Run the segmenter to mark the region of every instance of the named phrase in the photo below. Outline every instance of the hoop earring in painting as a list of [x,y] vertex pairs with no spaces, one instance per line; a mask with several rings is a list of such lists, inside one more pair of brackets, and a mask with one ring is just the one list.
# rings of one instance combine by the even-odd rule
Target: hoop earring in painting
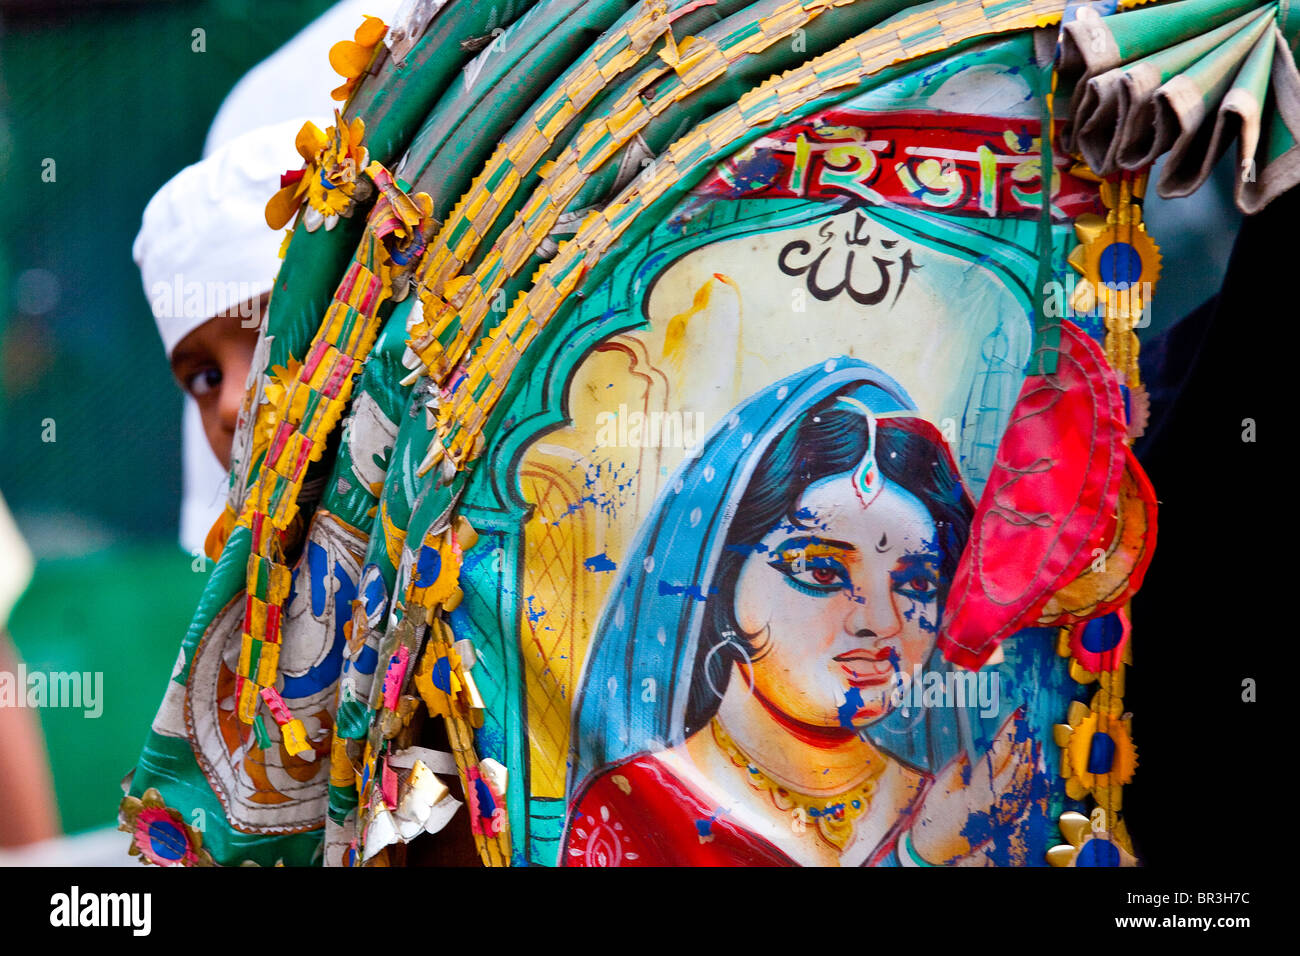
[[[727,646],[734,646],[746,660],[750,656],[747,649],[735,639],[735,634],[728,630],[726,640],[716,644],[709,650],[702,664],[706,678],[710,688],[716,697],[721,700],[724,694],[718,690],[711,673],[710,664],[714,655]],[[746,669],[747,681],[751,695],[755,692],[752,674]]]

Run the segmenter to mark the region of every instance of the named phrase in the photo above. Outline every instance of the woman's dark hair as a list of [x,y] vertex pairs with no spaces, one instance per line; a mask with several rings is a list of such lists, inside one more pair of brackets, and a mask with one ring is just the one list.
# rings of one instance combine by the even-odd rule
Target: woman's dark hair
[[[861,414],[835,406],[835,397],[804,413],[766,449],[737,508],[707,597],[685,720],[687,737],[714,717],[735,663],[761,654],[757,635],[745,634],[736,622],[734,593],[741,567],[772,528],[783,521],[799,527],[811,527],[806,516],[797,513],[798,503],[807,488],[817,481],[853,471],[867,452],[868,422]],[[949,466],[950,457],[927,437],[908,427],[909,419],[878,419],[876,461],[883,476],[916,496],[923,503],[936,525],[940,556],[938,604],[940,616],[959,558],[966,544],[974,508],[958,476]]]

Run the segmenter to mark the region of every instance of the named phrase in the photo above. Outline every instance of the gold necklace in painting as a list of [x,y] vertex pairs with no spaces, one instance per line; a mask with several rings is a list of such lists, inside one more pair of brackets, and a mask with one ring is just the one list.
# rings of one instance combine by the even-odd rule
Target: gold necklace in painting
[[746,771],[746,779],[753,790],[767,793],[777,809],[785,812],[793,810],[800,822],[814,822],[823,841],[842,852],[852,840],[855,823],[869,808],[880,777],[887,765],[883,758],[874,762],[864,780],[843,793],[828,797],[812,796],[773,781],[748,757],[730,737],[716,716],[711,721],[712,734],[719,748],[729,756],[734,765]]

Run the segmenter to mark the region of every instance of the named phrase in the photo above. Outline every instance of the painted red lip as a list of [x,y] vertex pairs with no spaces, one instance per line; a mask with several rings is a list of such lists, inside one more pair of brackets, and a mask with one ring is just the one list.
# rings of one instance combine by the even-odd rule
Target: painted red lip
[[850,686],[861,688],[881,686],[892,682],[892,669],[878,674],[866,674],[844,667],[843,669]]
[[858,649],[836,656],[834,660],[842,662],[856,661],[877,662],[891,660],[893,650],[887,647],[876,651],[871,651],[864,649]]
[[860,649],[836,656],[834,660],[840,664],[850,686],[862,688],[882,685],[891,682],[895,670],[890,649],[886,648],[878,651],[871,651]]

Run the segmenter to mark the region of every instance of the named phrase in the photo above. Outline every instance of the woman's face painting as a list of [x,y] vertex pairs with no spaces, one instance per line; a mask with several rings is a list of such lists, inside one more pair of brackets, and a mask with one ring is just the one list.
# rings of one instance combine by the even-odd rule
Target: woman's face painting
[[754,690],[778,711],[799,722],[817,726],[863,727],[887,712],[899,672],[908,676],[929,657],[937,634],[940,557],[934,520],[916,495],[887,480],[878,497],[865,508],[854,491],[850,474],[843,474],[811,484],[798,502],[798,524],[784,521],[770,530],[742,567],[736,587],[735,614],[741,629],[756,637],[760,652],[751,665]]

